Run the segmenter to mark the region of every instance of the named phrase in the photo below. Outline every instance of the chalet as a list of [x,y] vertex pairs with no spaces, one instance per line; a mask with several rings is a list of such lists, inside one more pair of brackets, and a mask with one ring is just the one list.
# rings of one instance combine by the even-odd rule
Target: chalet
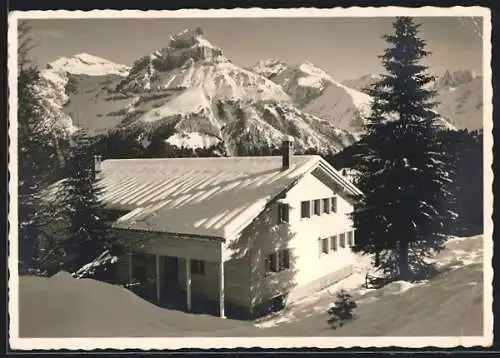
[[221,317],[228,311],[234,310],[254,317],[286,303],[302,298],[351,274],[355,257],[350,248],[355,240],[354,229],[348,214],[353,210],[352,202],[361,192],[322,158],[314,155],[293,155],[292,140],[283,141],[282,156],[253,157],[183,158],[106,160],[96,162],[96,170],[103,188],[102,198],[113,229],[133,247],[119,270],[124,282],[151,277],[155,301],[162,301],[170,295],[180,295],[187,310],[192,310],[196,297],[214,302]]

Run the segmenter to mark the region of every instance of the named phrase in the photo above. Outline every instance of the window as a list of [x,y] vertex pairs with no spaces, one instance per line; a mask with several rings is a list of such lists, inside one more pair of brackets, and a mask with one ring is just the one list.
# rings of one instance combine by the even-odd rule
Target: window
[[205,275],[205,262],[201,260],[191,259],[190,263],[191,271],[192,274],[203,275]]
[[290,268],[290,256],[289,249],[285,249],[276,252],[272,254],[267,255],[265,261],[265,268],[266,272],[277,272],[285,270]]
[[289,249],[285,249],[278,252],[279,256],[279,266],[280,270],[289,269],[290,267],[290,260]]
[[332,197],[331,200],[331,211],[334,213],[338,212],[337,211],[337,197]]
[[330,247],[332,251],[336,251],[338,248],[337,236],[336,235],[331,237],[330,238]]
[[326,214],[330,213],[330,201],[327,197],[327,199],[323,199],[323,203],[322,208],[323,213],[328,213]]
[[281,223],[288,223],[289,221],[289,205],[287,204],[279,204],[278,207],[278,222]]
[[347,233],[347,237],[349,246],[352,247],[355,245],[354,238],[354,231],[351,231]]
[[310,209],[310,201],[302,201],[301,204],[301,218],[308,218],[311,216]]
[[322,238],[324,239],[320,239],[321,245],[321,254],[327,254],[329,251],[329,242],[328,238]]
[[314,215],[320,215],[321,213],[321,200],[314,200]]
[[345,248],[346,246],[346,237],[345,233],[341,233],[343,234],[340,234],[340,247]]

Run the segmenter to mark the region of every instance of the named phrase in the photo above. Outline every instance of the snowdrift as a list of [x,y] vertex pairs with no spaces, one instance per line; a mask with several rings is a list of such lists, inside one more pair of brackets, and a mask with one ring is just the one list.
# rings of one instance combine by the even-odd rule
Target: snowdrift
[[248,323],[204,315],[198,315],[164,309],[147,302],[124,288],[88,279],[73,279],[69,273],[61,272],[50,278],[34,277],[20,277],[19,308],[19,334],[20,338],[49,337],[67,338],[72,337],[150,337],[173,336],[239,336],[243,335],[262,336],[267,334]]

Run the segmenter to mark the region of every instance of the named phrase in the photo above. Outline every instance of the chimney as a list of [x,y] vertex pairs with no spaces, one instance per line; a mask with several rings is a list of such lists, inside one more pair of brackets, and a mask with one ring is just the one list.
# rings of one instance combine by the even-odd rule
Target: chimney
[[289,136],[283,140],[282,145],[282,170],[286,170],[290,168],[291,161],[293,154],[293,144],[294,140],[293,137]]

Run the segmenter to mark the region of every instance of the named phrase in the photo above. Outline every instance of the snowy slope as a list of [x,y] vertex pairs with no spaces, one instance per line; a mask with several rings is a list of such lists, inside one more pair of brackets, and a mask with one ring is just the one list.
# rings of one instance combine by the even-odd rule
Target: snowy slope
[[103,337],[169,337],[236,336],[266,336],[248,322],[219,318],[213,315],[189,313],[156,306],[123,287],[109,284],[90,279],[75,279],[65,272],[61,272],[49,278],[32,276],[21,276],[19,282],[19,336],[25,338],[47,338],[51,337],[66,338]]
[[369,112],[370,97],[364,93],[348,87],[337,81],[329,74],[320,68],[307,61],[296,66],[288,65],[280,61],[271,59],[260,61],[251,67],[252,71],[263,75],[271,79],[282,87],[290,96],[295,104],[305,112],[327,120],[337,128],[354,132],[358,132],[363,124],[363,119]]
[[[369,257],[359,255],[354,274],[328,288],[290,306],[278,315],[258,320],[255,324],[265,332],[272,330],[278,335],[311,336],[345,336],[349,337],[362,336],[479,336],[483,334],[483,249],[483,236],[479,235],[470,237],[453,237],[447,242],[445,250],[438,253],[429,261],[434,262],[439,272],[433,279],[414,282],[396,281],[378,289],[364,287],[367,272],[373,272]],[[339,329],[333,330],[326,325],[327,310],[331,307],[336,295],[342,289],[348,290],[357,304],[356,319]]]

